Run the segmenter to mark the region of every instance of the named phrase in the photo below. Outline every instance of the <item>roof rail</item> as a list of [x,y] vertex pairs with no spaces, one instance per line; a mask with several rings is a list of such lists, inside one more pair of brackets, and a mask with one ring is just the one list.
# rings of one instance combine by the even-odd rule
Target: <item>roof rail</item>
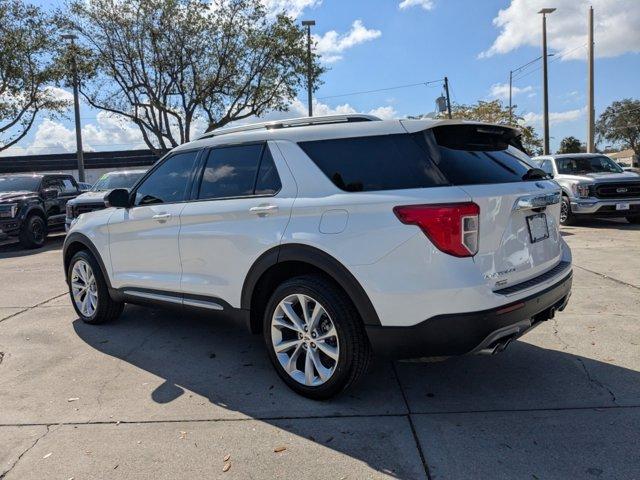
[[344,115],[333,115],[310,117],[304,117],[258,123],[229,127],[213,130],[202,135],[198,139],[208,138],[227,134],[264,129],[269,130],[305,126],[309,126],[339,123],[347,123],[371,121],[380,121],[380,118],[372,115],[364,114],[348,114]]

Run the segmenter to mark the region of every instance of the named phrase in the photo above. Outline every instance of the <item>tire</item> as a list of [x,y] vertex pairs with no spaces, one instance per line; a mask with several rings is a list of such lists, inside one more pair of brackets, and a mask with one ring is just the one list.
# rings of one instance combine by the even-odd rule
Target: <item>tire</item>
[[626,219],[629,223],[634,224],[640,224],[640,216],[627,216]]
[[[114,320],[120,316],[124,307],[124,302],[114,301],[109,294],[108,287],[98,263],[90,252],[83,250],[76,253],[70,261],[67,276],[71,300],[75,310],[81,320],[89,324],[101,324]],[[80,292],[77,296],[73,293],[78,291],[77,287],[88,284],[90,288],[84,290],[84,296]]]
[[44,246],[48,234],[46,221],[40,214],[33,214],[28,216],[23,225],[19,234],[19,240],[20,244],[23,248],[30,249],[40,248]]
[[[360,317],[348,296],[329,280],[317,275],[305,275],[292,278],[279,285],[268,302],[265,311],[263,327],[264,340],[272,363],[278,374],[289,387],[300,395],[317,400],[324,400],[334,396],[357,382],[367,370],[371,357],[371,349]],[[318,314],[314,329],[297,328],[303,325],[308,328],[319,304]],[[305,322],[300,298],[304,298],[309,314]],[[284,311],[291,312],[303,323],[296,325]],[[281,343],[292,344],[291,348],[284,348],[276,354],[276,345]],[[307,377],[307,365],[311,365],[310,373]],[[289,370],[285,369],[285,365],[290,365]]]
[[560,218],[560,224],[566,226],[575,225],[576,221],[576,217],[571,211],[570,201],[567,196],[563,195],[562,198]]

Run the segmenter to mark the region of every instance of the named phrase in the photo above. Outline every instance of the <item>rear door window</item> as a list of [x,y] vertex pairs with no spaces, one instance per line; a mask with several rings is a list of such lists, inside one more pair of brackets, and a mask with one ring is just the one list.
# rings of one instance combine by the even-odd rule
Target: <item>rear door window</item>
[[420,188],[444,185],[448,184],[447,180],[433,164],[424,151],[409,134],[387,135],[300,142],[299,146],[335,185],[340,189],[351,192]]

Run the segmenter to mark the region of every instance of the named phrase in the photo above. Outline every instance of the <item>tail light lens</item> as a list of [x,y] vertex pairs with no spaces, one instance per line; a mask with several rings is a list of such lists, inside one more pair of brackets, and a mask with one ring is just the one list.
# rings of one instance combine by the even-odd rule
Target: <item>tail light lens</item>
[[458,257],[469,257],[475,255],[478,250],[479,228],[479,217],[480,209],[477,204],[470,202],[464,203],[398,206],[393,209],[395,214],[402,223],[418,226],[438,249],[448,254]]

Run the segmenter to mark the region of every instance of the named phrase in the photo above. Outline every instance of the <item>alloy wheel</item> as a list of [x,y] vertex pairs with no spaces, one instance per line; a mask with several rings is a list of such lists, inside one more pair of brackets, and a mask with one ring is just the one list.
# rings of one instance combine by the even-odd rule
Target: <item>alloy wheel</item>
[[306,386],[318,386],[323,384],[331,378],[335,371],[338,363],[340,352],[338,333],[332,320],[324,307],[318,301],[307,295],[300,294],[286,296],[277,306],[271,320],[271,340],[277,359],[284,370],[297,382]]
[[98,298],[96,278],[89,264],[83,260],[78,260],[73,266],[71,278],[71,288],[74,303],[83,316],[88,318],[93,316],[96,311],[98,304]]
[[561,205],[560,218],[560,222],[562,223],[566,222],[566,221],[568,217],[568,208],[569,208],[567,203],[563,201]]

